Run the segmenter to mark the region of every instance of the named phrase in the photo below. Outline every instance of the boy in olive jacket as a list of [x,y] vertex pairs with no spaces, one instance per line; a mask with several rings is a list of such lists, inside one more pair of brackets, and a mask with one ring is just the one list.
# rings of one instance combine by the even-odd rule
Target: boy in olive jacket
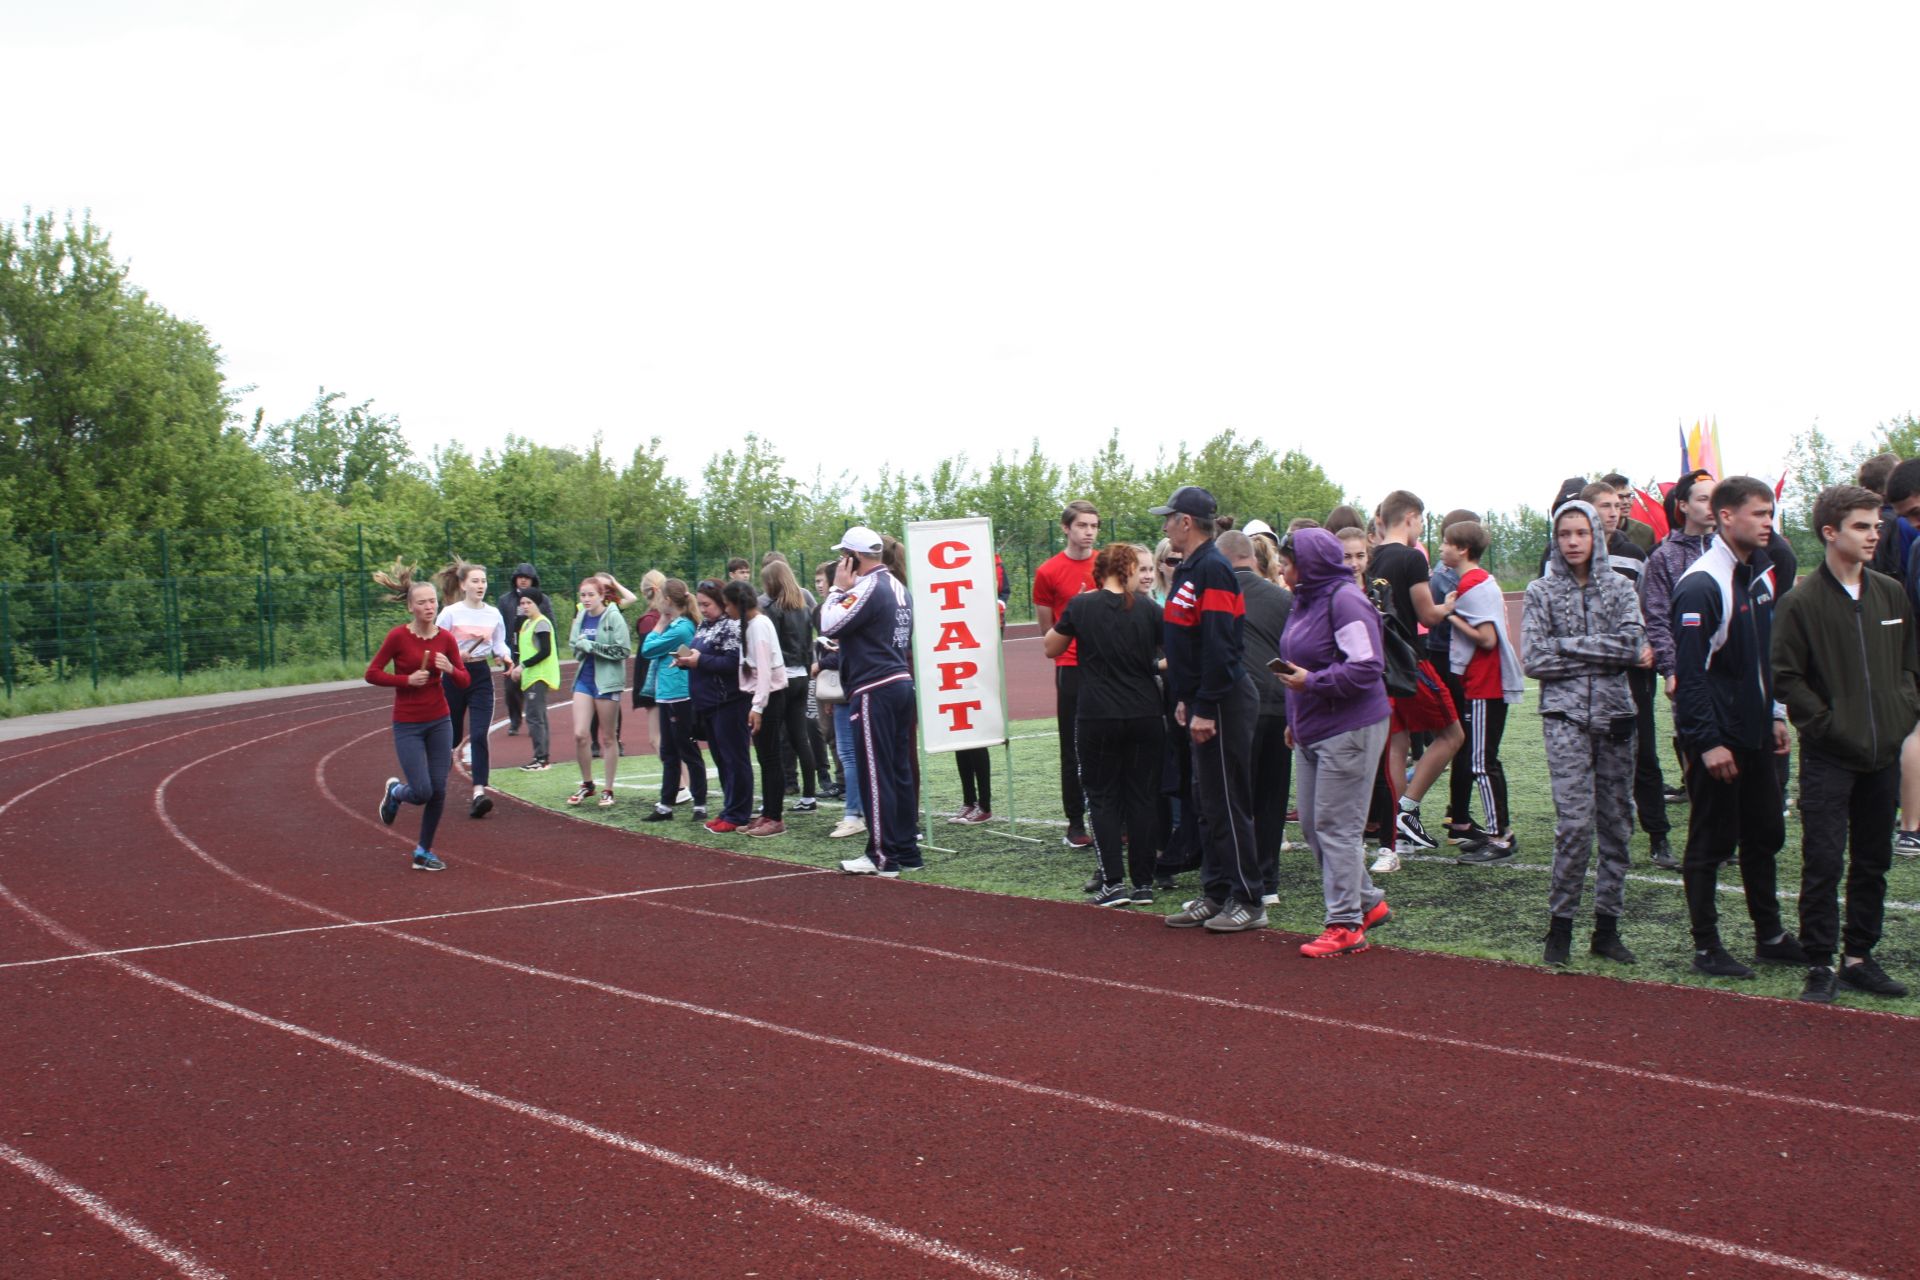
[[[1899,782],[1900,747],[1920,716],[1920,659],[1913,640],[1914,619],[1901,584],[1868,568],[1880,539],[1878,494],[1856,486],[1832,486],[1818,494],[1811,521],[1825,544],[1824,562],[1805,586],[1781,600],[1770,645],[1776,692],[1799,733],[1802,750],[1800,789],[1803,841],[1800,929],[1809,967],[1801,1000],[1831,1002],[1839,984],[1876,995],[1904,997],[1908,989],[1882,972],[1870,953],[1880,938]],[[1846,868],[1847,902],[1843,962],[1836,977],[1832,964],[1839,925],[1837,892],[1843,864]]]

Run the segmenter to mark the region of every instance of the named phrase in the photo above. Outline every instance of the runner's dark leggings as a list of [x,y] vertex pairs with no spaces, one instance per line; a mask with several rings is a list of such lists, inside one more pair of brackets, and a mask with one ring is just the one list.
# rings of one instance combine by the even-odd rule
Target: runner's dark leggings
[[976,805],[991,813],[991,756],[989,747],[979,747],[958,752],[955,756],[963,792],[963,805]]
[[454,749],[458,749],[462,741],[470,738],[472,743],[471,775],[475,786],[488,786],[490,777],[489,733],[495,701],[491,669],[486,662],[467,662],[466,667],[469,679],[468,687],[462,688],[448,676],[442,675],[443,691],[449,706]]
[[430,851],[443,809],[453,749],[453,727],[448,718],[424,722],[395,722],[392,727],[396,753],[405,781],[405,789],[399,798],[403,803],[423,806],[419,848]]

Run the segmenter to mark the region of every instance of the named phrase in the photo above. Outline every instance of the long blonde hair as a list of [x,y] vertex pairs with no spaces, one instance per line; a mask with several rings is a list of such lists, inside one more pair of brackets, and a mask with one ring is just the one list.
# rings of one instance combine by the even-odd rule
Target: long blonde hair
[[783,610],[798,610],[805,607],[805,598],[789,564],[783,559],[768,561],[761,570],[762,585],[773,604]]
[[389,569],[373,571],[371,576],[376,585],[383,589],[384,599],[389,603],[408,604],[414,587],[435,585],[431,580],[417,578],[418,569],[397,557]]
[[464,580],[476,569],[484,569],[483,565],[467,562],[457,556],[454,561],[437,572],[433,579],[443,603],[451,603],[462,597]]

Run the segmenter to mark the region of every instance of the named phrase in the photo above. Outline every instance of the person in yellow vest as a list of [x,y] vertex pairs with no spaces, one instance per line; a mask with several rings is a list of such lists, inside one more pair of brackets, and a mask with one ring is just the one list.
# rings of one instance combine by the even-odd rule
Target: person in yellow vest
[[547,689],[557,689],[560,679],[558,654],[554,641],[554,627],[531,594],[522,594],[518,601],[518,613],[523,620],[517,635],[518,661],[507,673],[508,681],[517,683],[522,691],[524,716],[532,740],[533,758],[523,771],[542,771],[550,768],[550,737],[547,714]]

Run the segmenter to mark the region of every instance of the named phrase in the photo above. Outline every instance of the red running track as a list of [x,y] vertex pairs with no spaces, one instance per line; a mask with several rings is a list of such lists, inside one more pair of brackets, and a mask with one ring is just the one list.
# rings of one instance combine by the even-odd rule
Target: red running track
[[445,876],[405,871],[411,814],[386,831],[370,803],[390,766],[386,695],[370,690],[46,738],[0,754],[0,1005],[11,1033],[0,1047],[0,1275],[739,1275],[1236,1276],[1340,1269],[1392,1275],[1913,1276],[1920,1262],[1907,1196],[1920,1165],[1919,1022],[1853,1011],[1560,975],[1392,950],[1315,965],[1278,932],[1226,938],[1168,932],[1155,918],[833,875],[626,834],[509,804],[484,823],[447,819]]

